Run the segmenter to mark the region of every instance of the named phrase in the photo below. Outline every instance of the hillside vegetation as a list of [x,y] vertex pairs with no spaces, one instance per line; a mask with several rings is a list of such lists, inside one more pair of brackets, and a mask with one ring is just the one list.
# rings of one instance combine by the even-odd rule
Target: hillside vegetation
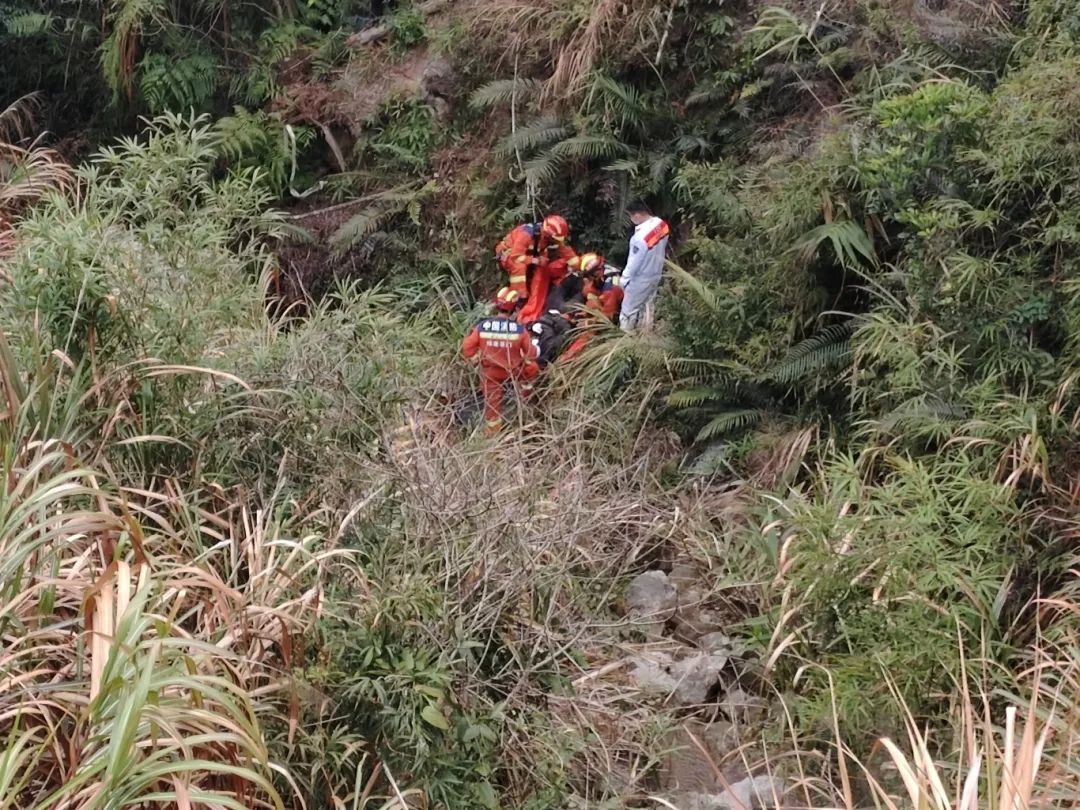
[[[0,286],[0,809],[243,808],[910,808],[1011,810],[1080,807],[1080,3],[1075,0],[700,0],[400,1],[378,21],[360,0],[0,0]],[[570,219],[575,246],[626,258],[625,204],[645,197],[675,230],[655,331],[630,335],[605,327],[576,362],[554,368],[500,438],[482,437],[474,374],[458,357],[461,340],[502,280],[490,250],[511,224],[554,210]]]

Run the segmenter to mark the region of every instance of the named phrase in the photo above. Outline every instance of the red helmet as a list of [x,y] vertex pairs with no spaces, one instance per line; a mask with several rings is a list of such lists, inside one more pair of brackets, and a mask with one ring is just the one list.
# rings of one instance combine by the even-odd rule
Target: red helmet
[[567,222],[562,216],[556,215],[549,215],[543,221],[541,229],[541,234],[548,239],[557,243],[562,244],[569,238],[570,232],[569,226]]
[[494,300],[495,305],[498,310],[504,312],[509,312],[513,311],[519,302],[521,296],[519,291],[508,287],[503,287],[498,292]]

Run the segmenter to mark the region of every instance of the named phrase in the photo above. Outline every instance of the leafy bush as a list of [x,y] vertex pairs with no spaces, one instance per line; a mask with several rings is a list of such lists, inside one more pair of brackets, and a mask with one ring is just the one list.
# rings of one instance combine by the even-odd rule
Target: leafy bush
[[418,10],[410,6],[395,11],[390,17],[387,23],[391,32],[391,47],[399,56],[425,41],[428,35],[423,14]]
[[804,695],[793,704],[802,723],[825,723],[835,709],[851,737],[898,733],[895,711],[890,704],[890,682],[917,717],[944,716],[952,686],[963,679],[961,651],[978,650],[989,660],[1006,661],[1004,605],[1009,597],[1012,572],[1025,564],[1026,522],[1010,488],[987,479],[978,461],[959,451],[923,461],[884,452],[855,457],[841,456],[826,460],[813,490],[778,503],[770,510],[782,565],[777,581],[784,593],[772,638],[777,651],[782,649],[792,671],[807,666],[799,686]]
[[19,249],[10,262],[16,294],[7,301],[9,317],[17,321],[40,320],[51,346],[79,357],[91,344],[99,354],[133,357],[151,356],[177,363],[198,363],[224,324],[260,316],[261,309],[252,279],[261,273],[266,259],[262,240],[273,233],[278,219],[264,210],[270,199],[258,170],[241,171],[218,183],[212,179],[216,157],[215,137],[204,120],[168,115],[153,122],[144,136],[101,151],[77,176],[84,192],[76,204],[56,196],[30,214],[21,227]]

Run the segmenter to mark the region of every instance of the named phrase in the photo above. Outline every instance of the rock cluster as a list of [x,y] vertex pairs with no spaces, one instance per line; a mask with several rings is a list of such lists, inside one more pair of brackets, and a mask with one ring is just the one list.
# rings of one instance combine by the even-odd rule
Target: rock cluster
[[746,655],[743,646],[724,632],[723,615],[711,606],[701,575],[691,566],[677,565],[669,572],[653,570],[640,574],[628,585],[624,602],[629,625],[652,642],[671,642],[662,648],[643,651],[630,661],[627,671],[630,682],[645,698],[689,716],[667,734],[658,777],[665,800],[682,810],[760,810],[784,807],[785,781],[772,775],[749,773],[743,757],[731,756],[746,742],[747,732],[765,718],[766,701],[734,683]]

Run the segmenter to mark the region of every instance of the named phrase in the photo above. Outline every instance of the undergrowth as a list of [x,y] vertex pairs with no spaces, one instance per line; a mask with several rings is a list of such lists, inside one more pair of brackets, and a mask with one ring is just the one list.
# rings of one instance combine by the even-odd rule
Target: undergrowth
[[[993,3],[968,19],[952,5],[798,4],[464,2],[451,26],[423,5],[401,7],[389,19],[389,41],[351,52],[352,2],[167,4],[125,0],[100,15],[86,4],[43,15],[34,3],[7,3],[2,67],[12,86],[91,98],[131,132],[74,169],[34,140],[36,95],[0,112],[0,443],[6,487],[0,495],[0,625],[5,636],[0,807],[99,807],[157,802],[183,807],[563,807],[676,806],[665,782],[668,731],[691,719],[714,723],[735,687],[767,707],[714,768],[774,777],[809,807],[1075,807],[1076,564],[1080,348],[1077,8],[1063,2]],[[455,355],[493,281],[488,242],[537,206],[569,215],[576,245],[622,260],[626,199],[646,195],[677,232],[656,332],[627,335],[605,323],[577,362],[552,369],[537,401],[513,406],[503,438],[480,438],[475,380]],[[641,654],[683,648],[626,618],[625,584],[644,570],[688,570],[729,642],[741,649],[703,706],[677,708],[643,693],[628,672]],[[341,122],[328,91],[338,70],[391,71],[438,47],[461,71],[439,109],[421,93],[381,96],[361,121]],[[318,222],[321,255],[360,263],[367,274],[295,303],[276,296],[286,248],[317,241],[301,223]],[[336,168],[300,216],[273,210],[275,199],[309,200],[301,184],[323,144]]]

